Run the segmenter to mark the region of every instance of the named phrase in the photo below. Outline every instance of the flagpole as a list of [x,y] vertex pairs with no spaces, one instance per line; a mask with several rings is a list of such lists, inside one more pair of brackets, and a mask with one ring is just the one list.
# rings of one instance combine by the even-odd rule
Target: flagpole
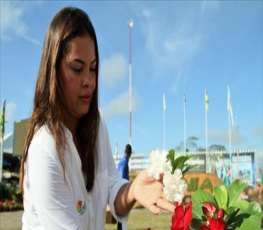
[[231,171],[232,161],[232,145],[231,141],[232,143],[231,132],[231,115],[232,111],[231,113],[232,108],[231,101],[230,89],[228,85],[228,99],[227,104],[228,102],[227,106],[228,110],[228,128],[229,144],[229,149],[230,165],[230,169]]
[[132,143],[132,32],[133,22],[131,19],[128,21],[129,33],[129,50],[130,56],[129,54],[130,59],[129,66],[129,140],[130,146]]
[[166,123],[165,125],[165,115],[166,107],[165,94],[163,94],[163,148],[165,151],[166,147],[166,140],[165,131],[166,133],[165,127]]
[[186,155],[186,97],[184,94],[184,104],[183,108],[184,116],[184,151]]
[[209,101],[208,103],[208,97],[206,87],[205,89],[205,133],[206,149],[206,153],[205,151],[206,159],[206,172],[208,172],[208,155],[207,157],[208,153],[208,128],[207,119],[208,105]]
[[2,175],[3,161],[3,154],[4,150],[3,145],[4,139],[2,135],[1,136],[1,145],[0,160],[0,182],[2,182],[2,176],[3,174]]
[[6,100],[4,100],[3,105],[3,107],[1,115],[1,141],[0,158],[0,182],[2,182],[2,176],[3,162],[4,146],[3,147],[4,143],[4,139],[5,127],[5,114]]

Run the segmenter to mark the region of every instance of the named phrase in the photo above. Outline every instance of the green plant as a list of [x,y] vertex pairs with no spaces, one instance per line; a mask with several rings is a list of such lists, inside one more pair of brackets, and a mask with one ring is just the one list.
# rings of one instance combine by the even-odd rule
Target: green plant
[[194,177],[190,178],[190,180],[188,184],[188,191],[194,192],[195,191],[198,189],[199,178],[197,177]]
[[192,208],[193,216],[193,220],[191,224],[191,229],[200,229],[201,226],[210,229],[214,229],[210,227],[211,219],[220,222],[221,226],[225,226],[227,230],[234,230],[260,229],[261,221],[263,217],[263,213],[260,206],[257,202],[249,202],[241,198],[242,192],[247,187],[246,183],[239,180],[234,180],[231,184],[229,188],[223,185],[217,186],[214,189],[212,194],[203,190],[198,190],[193,194],[192,199],[193,204]]
[[210,179],[209,178],[205,178],[201,186],[200,185],[200,189],[204,190],[205,189],[211,190],[209,191],[212,192],[213,190],[213,186]]

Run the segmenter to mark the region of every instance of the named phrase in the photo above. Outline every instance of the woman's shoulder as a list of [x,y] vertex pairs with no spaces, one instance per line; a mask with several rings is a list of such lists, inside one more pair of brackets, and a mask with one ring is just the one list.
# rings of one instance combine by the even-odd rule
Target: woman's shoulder
[[54,139],[53,135],[50,131],[46,125],[42,125],[44,126],[39,127],[35,133],[34,135],[31,143],[34,144],[46,143],[50,142],[54,143]]
[[46,152],[52,153],[56,153],[56,147],[55,140],[53,135],[46,125],[43,125],[36,131],[31,142],[29,150],[30,152],[30,149],[37,149]]

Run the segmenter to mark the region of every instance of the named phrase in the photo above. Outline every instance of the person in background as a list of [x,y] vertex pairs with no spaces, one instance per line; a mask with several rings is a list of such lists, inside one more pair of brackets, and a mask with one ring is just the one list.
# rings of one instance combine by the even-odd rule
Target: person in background
[[132,152],[132,148],[130,144],[127,144],[125,148],[125,151],[123,156],[120,160],[118,165],[118,169],[119,175],[123,178],[127,180],[129,180],[129,160],[131,156]]
[[[122,178],[128,180],[129,182],[129,160],[131,156],[132,152],[132,148],[130,144],[127,144],[125,148],[125,152],[123,156],[120,160],[118,166],[118,170],[119,174]],[[121,222],[117,222],[117,230],[122,230],[122,224]],[[126,225],[126,223],[123,223],[123,225]]]
[[88,16],[83,10],[73,7],[65,7],[58,12],[50,23],[45,39],[35,90],[33,109],[27,132],[24,151],[21,163],[20,178],[20,184],[23,195],[24,209],[22,220],[22,230],[36,229],[47,230],[103,230],[105,225],[106,205],[109,204],[113,215],[120,222],[126,219],[129,212],[137,200],[154,214],[159,214],[162,209],[173,212],[175,206],[162,198],[163,183],[149,176],[146,170],[142,172],[131,183],[120,177],[113,160],[107,129],[98,105],[99,52],[95,30]]

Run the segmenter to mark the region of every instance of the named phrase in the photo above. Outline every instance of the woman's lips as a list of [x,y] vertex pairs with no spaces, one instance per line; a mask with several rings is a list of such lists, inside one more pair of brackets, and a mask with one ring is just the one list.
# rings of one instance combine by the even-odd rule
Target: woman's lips
[[85,96],[81,96],[79,97],[82,102],[86,104],[89,103],[90,103],[91,99],[91,96],[89,95],[83,95]]

